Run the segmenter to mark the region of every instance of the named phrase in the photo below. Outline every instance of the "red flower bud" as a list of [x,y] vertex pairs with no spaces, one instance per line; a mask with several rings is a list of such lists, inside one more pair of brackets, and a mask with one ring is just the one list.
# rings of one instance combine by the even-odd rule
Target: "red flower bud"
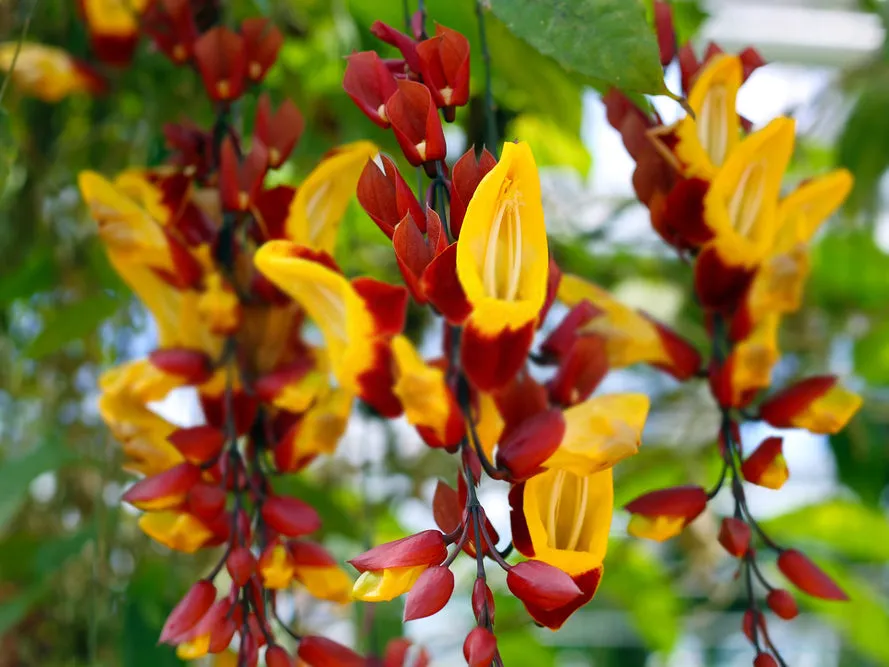
[[494,659],[497,652],[496,638],[487,628],[475,627],[467,636],[464,642],[463,649],[463,653],[469,667],[489,667]]
[[287,546],[291,556],[295,565],[301,566],[324,567],[336,565],[338,562],[324,547],[317,543],[309,540],[302,539],[290,541]]
[[810,595],[826,600],[845,601],[849,599],[846,593],[825,573],[802,553],[794,549],[782,551],[778,558],[777,563],[780,570],[791,582],[801,590]]
[[124,501],[144,510],[160,510],[176,507],[182,503],[190,489],[199,481],[201,472],[199,468],[189,463],[181,463],[165,471],[139,481],[130,488],[122,497]]
[[494,623],[495,606],[492,592],[483,579],[477,578],[474,584],[471,599],[472,608],[476,619],[479,624]]
[[193,585],[169,615],[163,627],[159,641],[163,643],[176,643],[176,639],[194,627],[208,611],[215,601],[216,590],[212,583],[205,580],[201,580]]
[[241,546],[233,549],[226,560],[226,567],[234,583],[238,586],[243,587],[255,572],[257,562],[255,557],[249,548]]
[[472,310],[456,272],[456,255],[457,243],[453,242],[432,260],[426,268],[421,279],[421,288],[424,296],[442,315],[451,324],[458,325],[463,322]]
[[225,443],[225,434],[221,430],[208,425],[177,429],[167,438],[185,458],[189,462],[199,465],[208,462],[218,455]]
[[520,481],[536,473],[544,462],[549,459],[559,446],[565,433],[565,420],[560,410],[553,408],[524,420],[502,440],[496,456],[497,466],[509,470],[515,481]]
[[782,428],[793,426],[792,421],[793,417],[802,412],[813,402],[831,390],[838,382],[836,376],[814,376],[800,381],[785,388],[772,396],[761,405],[760,412],[761,417],[774,426]]
[[426,215],[427,233],[425,237],[409,214],[396,226],[392,239],[398,265],[406,284],[415,300],[421,304],[426,302],[421,280],[426,269],[434,258],[442,253],[448,246],[447,236],[436,212],[429,208]]
[[343,82],[343,87],[345,91],[362,112],[373,122],[379,126],[385,128],[389,127],[390,121],[385,108],[386,103],[397,90],[396,80],[393,75],[385,65],[376,52],[367,51],[353,54],[347,57],[347,64]]
[[290,385],[298,383],[303,377],[315,367],[313,360],[304,356],[296,361],[261,377],[254,384],[254,389],[258,398],[265,403],[272,403],[278,395]]
[[705,509],[707,502],[707,495],[705,490],[700,486],[686,485],[652,491],[637,498],[626,505],[625,509],[634,514],[641,514],[647,516],[671,516],[684,517],[690,521],[697,517]]
[[149,361],[156,367],[166,373],[180,377],[186,384],[195,385],[208,381],[212,374],[212,367],[210,359],[205,353],[186,348],[166,348],[155,350],[149,354]]
[[267,93],[263,93],[258,102],[254,130],[254,139],[259,141],[267,148],[268,166],[273,169],[278,168],[285,161],[299,141],[304,129],[304,120],[299,110],[293,102],[288,99],[283,101],[277,110],[273,112],[270,99]]
[[360,572],[398,567],[415,566],[423,564],[438,565],[444,561],[447,556],[447,549],[441,532],[436,530],[427,530],[416,534],[377,546],[348,561]]
[[254,83],[260,82],[274,63],[283,42],[283,34],[268,19],[261,17],[254,17],[243,20],[240,29],[244,44],[244,54],[247,77]]
[[592,335],[577,337],[567,353],[562,359],[555,376],[547,383],[551,401],[563,406],[571,406],[587,399],[604,378],[608,371],[608,361],[605,341],[599,336]]
[[321,520],[316,510],[305,502],[296,498],[281,496],[271,496],[265,500],[262,506],[261,513],[263,519],[269,527],[281,534],[290,537],[297,537],[314,532],[321,527]]
[[365,667],[365,659],[350,649],[332,640],[319,636],[311,636],[303,638],[299,645],[297,656],[310,667]]
[[570,576],[560,569],[541,561],[529,560],[517,564],[509,569],[507,573],[507,584],[511,592],[525,604],[538,608],[544,611],[551,611],[568,604],[578,597],[582,595],[582,591]]
[[778,663],[771,655],[764,653],[760,653],[755,659],[753,663],[754,667],[778,667]]
[[176,64],[182,64],[191,59],[193,52],[193,45],[199,34],[194,18],[190,0],[162,0],[153,4],[146,13],[144,20],[144,28],[158,48]]
[[[359,179],[357,187],[357,197],[360,204],[381,230],[391,239],[398,224],[409,214],[413,224],[421,233],[426,231],[425,212],[392,160],[384,155],[379,155],[383,165],[383,169],[373,160],[368,160]],[[393,92],[396,86],[393,80]]]
[[281,646],[275,645],[270,645],[266,651],[265,655],[266,667],[292,667],[293,663],[293,659],[291,657]]
[[764,619],[762,613],[756,610],[751,609],[747,609],[744,614],[742,620],[742,631],[751,643],[755,643],[755,636],[761,636],[764,626]]
[[676,54],[676,36],[674,28],[671,8],[668,2],[661,0],[656,0],[654,4],[654,20],[660,56],[661,65],[665,67],[671,63]]
[[785,620],[790,620],[794,618],[798,615],[798,609],[795,601],[793,597],[788,591],[781,589],[773,589],[768,594],[766,600],[768,606],[777,616]]
[[411,589],[406,599],[404,613],[404,622],[430,616],[441,610],[451,597],[454,587],[454,576],[448,567],[430,567],[421,574]]
[[730,555],[740,558],[746,554],[749,547],[751,536],[751,530],[748,524],[740,519],[732,517],[725,517],[722,522],[718,538],[720,543]]
[[186,500],[186,506],[189,512],[199,518],[207,522],[211,522],[222,513],[225,508],[226,498],[226,494],[224,490],[216,485],[204,483],[199,483],[194,485],[188,493]]
[[215,102],[235,100],[240,97],[244,89],[244,78],[246,67],[246,55],[244,38],[225,27],[217,26],[204,33],[194,44],[194,57],[203,80],[208,96]]
[[487,149],[483,149],[479,158],[477,160],[474,147],[470,147],[456,162],[453,167],[450,191],[450,219],[451,233],[454,238],[458,238],[461,229],[464,216],[470,200],[482,178],[496,165],[496,160]]
[[396,138],[408,162],[414,166],[418,166],[424,163],[444,159],[446,152],[446,145],[440,118],[428,88],[416,82],[403,80],[397,82],[398,90],[386,101],[385,109]]
[[427,651],[422,648],[413,652],[410,656],[412,645],[409,639],[401,638],[396,638],[389,641],[386,648],[383,660],[382,667],[428,667],[430,660]]
[[759,446],[741,465],[741,472],[746,480],[757,485],[772,489],[778,489],[782,487],[789,475],[787,464],[782,452],[783,439],[779,437],[768,437]]
[[221,145],[219,187],[222,200],[223,208],[229,211],[246,211],[256,199],[260,190],[268,165],[268,152],[265,146],[260,142],[254,143],[251,152],[243,161],[240,162],[230,137],[226,137]]
[[416,48],[420,63],[420,69],[425,85],[429,88],[437,106],[446,108],[465,105],[469,101],[470,59],[470,45],[464,35],[436,23],[436,35],[419,43]]

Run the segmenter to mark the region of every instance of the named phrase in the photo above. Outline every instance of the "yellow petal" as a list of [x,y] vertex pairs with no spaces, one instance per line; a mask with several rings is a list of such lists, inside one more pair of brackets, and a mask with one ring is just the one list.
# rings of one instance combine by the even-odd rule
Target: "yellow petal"
[[478,404],[475,428],[483,450],[487,456],[488,460],[493,460],[494,449],[499,440],[505,425],[492,394],[487,392],[478,392]]
[[197,304],[198,312],[212,332],[222,334],[228,334],[237,329],[240,319],[240,302],[233,290],[226,285],[218,271],[206,276],[204,290],[198,300]]
[[808,248],[800,242],[785,252],[769,256],[760,266],[754,278],[749,297],[750,308],[754,319],[758,319],[766,312],[790,313],[796,311],[801,305],[806,280],[810,271]]
[[795,427],[803,428],[815,433],[832,435],[840,431],[860,408],[863,402],[862,397],[840,385],[836,384],[823,395],[811,402],[804,411],[794,417],[792,421]]
[[173,511],[162,511],[143,514],[139,519],[138,524],[141,530],[148,536],[171,549],[188,553],[193,553],[199,549],[214,535],[205,525],[192,515]]
[[264,553],[259,564],[259,571],[265,587],[271,589],[280,589],[287,588],[291,583],[295,575],[295,569],[292,560],[285,546],[281,544],[273,546],[271,552]]
[[[9,73],[15,86],[23,92],[46,102],[57,102],[71,93],[87,89],[88,85],[77,70],[73,59],[68,53],[58,48],[32,43],[22,43],[20,49],[17,42],[7,42],[0,45],[0,70]],[[16,68],[12,69],[14,59]]]
[[566,427],[565,433],[558,449],[543,465],[548,468],[566,470],[578,475],[588,475],[611,467],[623,459],[636,454],[640,445],[641,435],[649,409],[649,398],[642,394],[616,394],[593,397],[563,411]]
[[354,400],[354,395],[343,387],[338,387],[324,394],[304,415],[300,423],[295,450],[302,456],[307,456],[315,453],[322,454],[333,454],[342,436],[346,429]]
[[428,565],[388,568],[381,571],[367,571],[361,574],[354,584],[352,591],[352,599],[370,602],[389,601],[409,591],[422,573],[427,569]]
[[773,245],[777,225],[776,212],[781,183],[793,150],[795,125],[793,120],[781,117],[772,121],[764,128],[748,136],[732,152],[713,180],[704,200],[704,219],[716,236],[715,241],[729,250],[729,256],[738,258],[738,263],[751,265],[760,261]]
[[342,146],[323,159],[300,185],[290,207],[285,225],[287,238],[298,244],[333,254],[338,227],[350,199],[355,195],[358,179],[366,163],[379,151],[375,145],[365,140]]
[[527,143],[505,143],[500,161],[481,181],[468,206],[457,245],[457,275],[472,306],[471,323],[484,334],[495,334],[505,328],[518,329],[536,318],[546,296],[549,257],[538,171]]
[[272,241],[263,245],[257,252],[254,259],[257,269],[279,288],[300,304],[323,335],[329,355],[332,372],[342,386],[354,393],[358,393],[358,378],[373,362],[371,350],[374,331],[374,323],[360,296],[344,276],[319,263],[293,255],[298,247],[288,241]]
[[681,533],[685,526],[685,517],[660,516],[652,517],[638,514],[633,514],[627,528],[628,533],[635,537],[648,539],[660,542],[665,541]]
[[335,566],[296,566],[296,576],[312,596],[316,598],[344,604],[351,600],[352,581],[342,568]]
[[769,313],[764,316],[751,332],[749,336],[735,346],[732,355],[733,363],[731,381],[733,394],[736,400],[747,392],[768,387],[771,383],[772,370],[780,356],[777,338],[780,316],[775,313]]
[[781,201],[778,210],[779,228],[773,253],[789,252],[796,244],[809,242],[823,222],[838,209],[850,192],[853,184],[853,178],[850,172],[844,169],[838,169],[804,183]]
[[396,366],[394,392],[402,402],[406,419],[412,425],[432,428],[443,441],[446,436],[446,428],[452,406],[444,372],[440,369],[426,364],[408,338],[399,334],[392,341],[392,350]]
[[85,19],[90,28],[91,32],[111,36],[128,36],[137,32],[139,18],[149,4],[150,0],[82,0],[82,6]]
[[739,141],[739,120],[736,108],[737,93],[742,81],[742,64],[737,56],[724,54],[712,58],[696,78],[689,95],[688,101],[696,116],[687,116],[677,124],[676,133],[678,140],[674,150],[684,168],[686,175],[711,179]]
[[523,510],[535,557],[572,575],[586,572],[602,564],[606,552],[613,510],[613,486],[611,468],[589,475],[579,476],[565,470],[548,470],[531,478],[524,485]]
[[182,660],[194,660],[206,655],[209,651],[211,636],[209,633],[180,644],[176,648],[176,656]]

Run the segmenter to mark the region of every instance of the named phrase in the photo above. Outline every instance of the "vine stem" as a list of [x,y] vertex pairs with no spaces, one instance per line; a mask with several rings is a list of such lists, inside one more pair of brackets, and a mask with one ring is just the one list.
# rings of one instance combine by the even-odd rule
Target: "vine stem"
[[15,70],[22,47],[26,39],[35,10],[39,0],[33,0],[23,21],[22,30],[6,75],[0,88],[0,109],[2,109],[2,102]]
[[485,133],[485,142],[496,157],[498,141],[495,113],[495,106],[492,87],[491,60],[487,37],[484,12],[485,8],[485,0],[475,0],[475,9],[478,23],[479,39],[484,71],[484,81],[485,89],[484,93]]

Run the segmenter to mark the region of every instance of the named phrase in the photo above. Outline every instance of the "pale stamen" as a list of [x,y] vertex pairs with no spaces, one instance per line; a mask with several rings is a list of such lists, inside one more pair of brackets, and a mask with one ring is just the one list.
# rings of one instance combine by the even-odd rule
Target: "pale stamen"
[[725,120],[727,113],[726,105],[727,99],[726,91],[723,86],[714,86],[705,97],[702,107],[699,124],[699,137],[714,166],[721,166],[725,159],[728,143],[728,126]]
[[502,200],[499,204],[494,221],[490,229],[486,247],[484,263],[484,284],[485,292],[490,296],[496,298],[498,293],[497,286],[496,272],[497,264],[497,242],[499,235],[501,226],[506,209],[506,202]]
[[518,294],[519,282],[521,274],[522,258],[522,229],[520,217],[520,205],[514,202],[511,205],[508,228],[512,242],[509,246],[509,279],[507,292],[505,298],[510,301],[514,300]]
[[748,167],[744,172],[737,186],[730,202],[729,212],[733,225],[741,236],[749,237],[758,218],[763,198],[765,186],[764,167],[760,162]]
[[589,499],[589,477],[582,477],[577,485],[577,493],[579,493],[579,499],[576,498],[575,506],[576,510],[573,520],[573,527],[567,544],[565,550],[575,550],[577,546],[584,524],[584,519]]
[[551,492],[548,510],[547,525],[547,530],[548,542],[551,542],[553,548],[558,548],[558,543],[556,530],[557,526],[557,517],[566,478],[566,472],[562,470],[558,470]]
[[306,214],[308,222],[309,241],[313,244],[317,242],[327,222],[327,210],[331,201],[327,196],[333,184],[333,180],[331,179],[322,183],[310,197],[306,205]]

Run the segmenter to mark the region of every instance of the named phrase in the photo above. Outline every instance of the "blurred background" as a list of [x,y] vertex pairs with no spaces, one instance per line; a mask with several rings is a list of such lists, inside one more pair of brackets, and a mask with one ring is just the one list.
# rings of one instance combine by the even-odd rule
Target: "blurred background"
[[[180,664],[169,648],[155,646],[164,618],[188,586],[214,562],[213,554],[175,554],[147,540],[118,499],[132,480],[120,471],[121,451],[97,418],[95,388],[99,372],[117,362],[143,355],[153,348],[152,324],[106,262],[76,189],[76,174],[87,167],[111,175],[127,167],[159,164],[165,156],[161,126],[187,117],[208,126],[213,114],[194,72],[176,68],[143,42],[130,69],[110,73],[114,93],[102,98],[73,97],[53,106],[20,96],[9,86],[0,104],[0,666],[166,667]],[[847,206],[816,241],[804,308],[783,325],[776,385],[805,373],[837,372],[866,397],[865,407],[845,431],[829,439],[791,431],[784,437],[791,479],[781,492],[752,488],[751,505],[775,539],[806,549],[846,588],[853,600],[843,605],[803,599],[804,611],[794,623],[770,622],[772,637],[794,667],[889,665],[889,495],[889,183],[884,176],[889,164],[889,2],[878,0],[678,0],[673,2],[680,39],[692,39],[701,51],[710,40],[733,52],[753,44],[769,62],[743,87],[738,110],[758,125],[781,113],[797,117],[800,135],[792,169],[798,178],[842,165],[854,171],[857,186]],[[490,14],[487,18],[500,136],[529,140],[543,171],[548,224],[562,269],[590,277],[704,345],[703,327],[689,301],[690,273],[650,230],[646,211],[634,202],[630,181],[633,165],[606,119],[594,82],[570,73],[514,36]],[[707,512],[681,537],[661,546],[625,539],[626,514],[617,510],[603,585],[596,599],[556,634],[532,626],[515,598],[497,598],[498,639],[506,665],[655,667],[751,664],[751,652],[742,634],[734,566],[715,541],[719,517]],[[321,510],[326,543],[343,560],[370,545],[433,525],[429,502],[438,477],[453,484],[456,467],[446,454],[427,450],[409,427],[358,413],[337,454],[288,484]],[[395,155],[391,137],[368,122],[341,91],[345,54],[380,46],[367,30],[375,18],[403,26],[402,3],[373,0],[229,0],[233,16],[269,15],[287,36],[280,60],[266,81],[274,99],[293,98],[306,117],[307,130],[290,164],[275,176],[296,184],[324,151],[339,143],[368,137]],[[612,372],[600,391],[635,389],[652,395],[655,406],[640,455],[616,468],[617,505],[647,490],[688,481],[709,485],[719,473],[713,438],[718,420],[703,386],[678,384],[651,369]],[[323,606],[294,595],[281,602],[284,618],[298,616],[299,626],[370,650],[402,632],[399,600],[373,608]],[[89,59],[87,37],[72,0],[17,1],[0,1],[0,41],[28,40],[54,44]],[[461,640],[473,622],[467,596],[475,566],[464,559],[458,592],[442,614],[403,629],[432,652],[436,665],[462,665]],[[337,256],[347,272],[398,280],[391,247],[354,201],[342,229]],[[472,0],[429,0],[429,18],[460,31],[478,45]],[[449,155],[454,158],[483,135],[482,99],[476,99],[448,130]],[[481,497],[505,543],[509,539],[505,489],[490,484]],[[201,419],[188,393],[177,393],[157,408],[186,426]],[[418,310],[409,321],[430,355],[441,345],[437,332]],[[661,97],[653,101],[668,122],[682,113],[675,102]],[[741,436],[752,446],[766,434],[767,426],[750,423]],[[482,92],[481,58],[473,51],[473,90]],[[667,71],[668,86],[678,91],[678,72]],[[241,111],[247,125],[254,116],[249,101]]]

